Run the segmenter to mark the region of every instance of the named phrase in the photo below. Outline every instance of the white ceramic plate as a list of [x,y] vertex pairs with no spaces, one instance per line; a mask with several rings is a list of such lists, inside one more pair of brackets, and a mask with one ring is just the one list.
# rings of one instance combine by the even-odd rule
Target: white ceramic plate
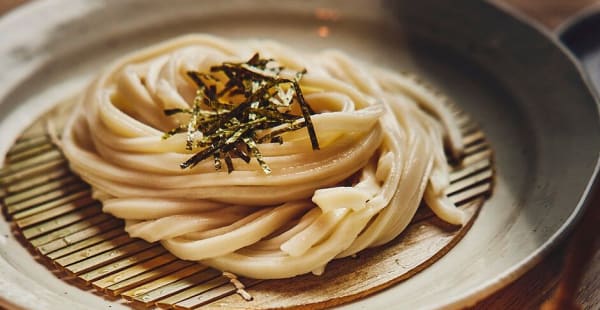
[[[81,89],[108,62],[129,51],[185,33],[202,32],[233,38],[267,38],[279,40],[305,51],[314,51],[325,48],[338,48],[375,65],[416,72],[450,95],[459,105],[481,123],[496,152],[498,178],[494,194],[462,241],[438,262],[412,278],[380,293],[345,306],[354,309],[462,307],[473,303],[515,279],[537,262],[571,225],[579,213],[591,179],[597,170],[600,130],[597,107],[578,68],[567,54],[547,37],[516,19],[481,1],[454,2],[429,0],[411,1],[192,1],[133,0],[123,1],[91,0],[48,0],[31,2],[0,18],[0,157],[4,155],[22,130],[57,101]],[[75,287],[56,278],[33,258],[13,237],[8,223],[0,218],[0,305],[37,309],[114,309],[126,307]]]

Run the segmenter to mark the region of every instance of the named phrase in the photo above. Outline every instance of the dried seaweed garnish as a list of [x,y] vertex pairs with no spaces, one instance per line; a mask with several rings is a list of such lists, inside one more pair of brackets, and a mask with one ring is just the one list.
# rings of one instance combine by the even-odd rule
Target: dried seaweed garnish
[[[191,109],[170,109],[164,110],[165,115],[187,114],[190,118],[187,122],[165,133],[162,139],[166,139],[176,134],[186,133],[186,150],[201,149],[179,166],[183,169],[191,168],[201,161],[213,157],[215,170],[221,170],[224,162],[229,174],[234,170],[232,158],[239,158],[249,163],[254,156],[265,174],[271,174],[271,169],[265,161],[257,145],[263,143],[283,143],[282,133],[298,130],[306,127],[313,150],[319,150],[319,143],[311,119],[314,112],[305,100],[299,82],[307,70],[297,72],[294,79],[286,79],[279,76],[283,69],[272,59],[263,59],[257,52],[247,62],[239,63],[226,62],[210,68],[210,73],[204,73],[188,70],[187,75],[198,88]],[[292,114],[292,104],[298,104],[301,115]],[[260,137],[257,133],[261,131],[268,132]]]

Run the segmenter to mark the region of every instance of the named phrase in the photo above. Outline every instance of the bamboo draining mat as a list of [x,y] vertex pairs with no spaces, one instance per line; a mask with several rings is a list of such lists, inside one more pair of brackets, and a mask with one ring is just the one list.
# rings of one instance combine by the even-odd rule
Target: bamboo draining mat
[[57,276],[86,289],[93,289],[106,298],[120,300],[136,308],[152,307],[186,309],[193,309],[201,306],[233,308],[268,308],[291,307],[319,308],[335,305],[368,295],[410,277],[431,264],[449,250],[469,228],[486,197],[491,193],[493,176],[492,153],[483,134],[476,125],[465,116],[461,116],[466,155],[461,165],[453,168],[449,191],[450,199],[466,212],[470,221],[463,227],[454,227],[439,221],[425,206],[419,209],[413,221],[402,235],[387,245],[361,252],[356,257],[341,259],[331,262],[322,276],[305,275],[289,279],[263,281],[241,278],[209,268],[195,262],[183,261],[170,254],[159,244],[151,244],[139,239],[130,238],[124,230],[122,221],[102,212],[101,203],[92,199],[90,187],[70,171],[65,158],[47,135],[40,131],[42,120],[19,139],[6,156],[6,165],[0,172],[0,196],[5,217],[13,223],[13,231],[36,258],[50,268]]

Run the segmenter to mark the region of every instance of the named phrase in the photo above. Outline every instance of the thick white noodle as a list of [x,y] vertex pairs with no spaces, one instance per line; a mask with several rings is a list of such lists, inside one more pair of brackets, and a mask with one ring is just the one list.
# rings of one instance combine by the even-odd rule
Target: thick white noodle
[[[449,169],[444,148],[459,159],[463,148],[461,135],[457,123],[442,97],[409,76],[397,74],[363,64],[337,51],[327,51],[312,55],[303,55],[272,41],[233,42],[207,35],[187,35],[134,53],[113,64],[86,89],[66,126],[62,140],[63,150],[73,170],[94,187],[94,195],[103,202],[104,211],[126,220],[126,229],[129,234],[151,242],[160,241],[171,252],[182,259],[195,260],[222,270],[249,277],[266,279],[291,277],[309,272],[320,273],[331,259],[352,255],[366,248],[386,243],[400,234],[410,222],[422,200],[426,201],[436,215],[452,224],[463,225],[463,214],[443,193],[449,185]],[[283,134],[284,144],[260,144],[259,148],[273,171],[267,176],[255,161],[247,164],[240,159],[233,159],[235,170],[230,173],[215,170],[212,161],[200,162],[195,168],[183,170],[178,165],[193,154],[185,148],[185,133],[163,141],[162,134],[185,119],[164,116],[164,109],[190,107],[197,87],[185,76],[188,70],[209,71],[211,66],[227,61],[243,62],[256,53],[275,60],[286,69],[300,71],[305,68],[309,71],[300,82],[307,102],[316,113],[312,118],[322,149],[313,152],[306,129]]]

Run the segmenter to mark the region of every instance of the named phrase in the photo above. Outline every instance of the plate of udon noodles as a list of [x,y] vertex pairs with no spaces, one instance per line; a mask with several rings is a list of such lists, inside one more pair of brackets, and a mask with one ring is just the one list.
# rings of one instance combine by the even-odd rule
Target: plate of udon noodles
[[[427,3],[408,6],[400,3],[354,1],[347,7],[333,0],[321,3],[233,1],[218,3],[184,1],[69,2],[42,1],[24,6],[0,20],[2,30],[42,11],[51,12],[48,20],[38,20],[25,36],[6,35],[13,48],[0,53],[10,55],[3,78],[13,78],[1,88],[4,163],[0,178],[6,249],[1,260],[0,300],[9,307],[120,307],[193,309],[198,307],[248,309],[350,307],[459,307],[470,305],[518,276],[533,264],[578,213],[577,194],[569,212],[550,205],[568,201],[550,195],[556,185],[539,176],[546,172],[541,150],[555,146],[537,134],[548,124],[529,115],[529,98],[519,91],[524,84],[548,82],[529,78],[523,85],[506,82],[504,72],[513,66],[512,42],[531,36],[560,52],[544,54],[564,62],[564,71],[580,78],[576,66],[541,34],[490,4],[465,4],[465,12]],[[463,28],[451,21],[471,12],[495,17],[527,31],[480,41],[483,29]],[[581,81],[565,88],[566,94],[586,85]],[[580,161],[583,171],[596,161]],[[434,18],[442,12],[449,14],[443,22]],[[582,107],[591,99],[580,93]],[[37,289],[23,289],[29,283]]]

